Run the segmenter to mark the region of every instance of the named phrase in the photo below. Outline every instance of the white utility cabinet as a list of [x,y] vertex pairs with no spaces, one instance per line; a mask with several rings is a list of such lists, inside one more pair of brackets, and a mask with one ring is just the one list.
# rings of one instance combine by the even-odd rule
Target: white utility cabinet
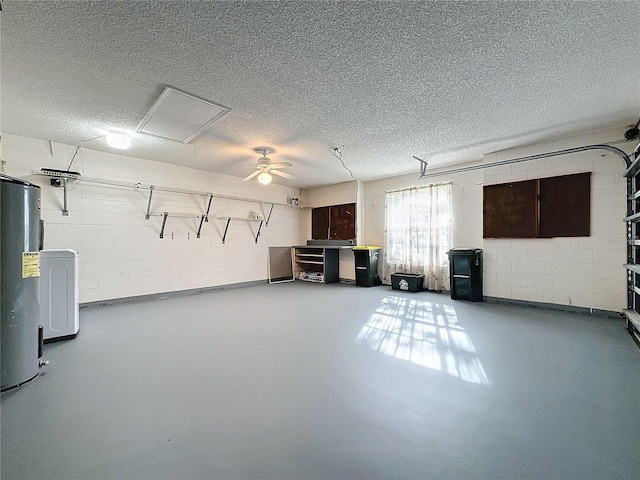
[[79,331],[79,261],[77,252],[66,249],[40,251],[40,265],[41,269],[40,284],[40,300],[41,322],[43,329],[44,342],[74,337]]

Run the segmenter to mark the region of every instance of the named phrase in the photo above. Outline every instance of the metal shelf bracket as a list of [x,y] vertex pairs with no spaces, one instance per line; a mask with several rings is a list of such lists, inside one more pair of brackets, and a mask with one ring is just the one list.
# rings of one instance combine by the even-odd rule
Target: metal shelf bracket
[[265,226],[268,226],[273,210],[273,209],[275,205],[276,204],[272,203],[270,208],[269,213],[267,217],[265,222]]
[[259,238],[262,225],[265,223],[264,220],[260,220],[260,223],[259,223],[257,232],[255,238],[255,242],[257,245],[258,241],[258,237]]
[[145,216],[145,220],[146,218],[148,220],[150,217],[150,211],[152,199],[153,194],[155,186],[154,185],[150,185],[149,188],[149,196],[147,208]]
[[168,212],[163,212],[163,217],[161,229],[159,237],[161,239],[165,238],[164,237],[164,233],[166,222],[168,216]]
[[256,244],[258,243],[258,239],[260,235],[262,226],[266,221],[263,219],[251,219],[232,217],[219,217],[217,219],[226,220],[225,228],[223,234],[222,239],[222,243],[225,244],[229,226],[231,221],[232,220],[248,222],[259,222],[258,228],[254,238]]
[[67,206],[68,201],[67,188],[68,182],[68,178],[63,176],[62,180],[63,186],[63,208],[62,215],[64,216],[68,216],[69,214]]
[[[225,244],[226,240],[226,237],[228,229],[231,219],[231,217],[226,217],[226,224],[222,239],[222,244]],[[225,217],[221,217],[219,218],[223,218]]]
[[213,197],[213,195],[209,195],[208,203],[206,209],[205,213],[200,217],[200,221],[197,233],[197,238],[200,238],[203,223],[209,221],[208,218]]

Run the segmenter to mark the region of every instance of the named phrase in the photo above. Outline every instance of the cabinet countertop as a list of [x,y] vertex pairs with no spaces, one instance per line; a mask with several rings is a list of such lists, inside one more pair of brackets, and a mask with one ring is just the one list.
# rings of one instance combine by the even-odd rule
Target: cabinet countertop
[[336,246],[326,245],[299,245],[295,246],[294,244],[293,248],[304,249],[316,249],[320,248],[325,249],[353,249],[353,245]]

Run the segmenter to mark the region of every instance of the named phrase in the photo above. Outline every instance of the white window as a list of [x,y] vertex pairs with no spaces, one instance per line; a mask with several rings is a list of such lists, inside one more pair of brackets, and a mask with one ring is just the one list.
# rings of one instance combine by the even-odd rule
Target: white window
[[386,247],[384,267],[385,282],[390,283],[390,273],[409,273],[425,275],[425,287],[432,290],[449,290],[449,270],[447,252],[451,247],[452,229],[451,213],[452,209],[451,183],[410,188],[386,193]]

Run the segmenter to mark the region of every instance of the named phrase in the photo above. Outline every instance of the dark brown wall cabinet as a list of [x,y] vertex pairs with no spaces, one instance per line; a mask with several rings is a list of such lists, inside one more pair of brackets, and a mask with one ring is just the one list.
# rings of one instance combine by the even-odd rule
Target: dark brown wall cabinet
[[590,236],[590,172],[568,175],[494,185],[483,186],[483,238],[542,238]]
[[512,237],[531,238],[536,237],[537,221],[536,206],[537,185],[535,180],[504,184],[484,186],[483,223],[484,238]]
[[355,203],[315,208],[312,211],[312,239],[317,240],[348,240],[355,239],[356,235],[355,231],[356,217],[356,207]]
[[312,239],[318,240],[325,239],[329,239],[329,207],[322,207],[318,208],[312,208]]

